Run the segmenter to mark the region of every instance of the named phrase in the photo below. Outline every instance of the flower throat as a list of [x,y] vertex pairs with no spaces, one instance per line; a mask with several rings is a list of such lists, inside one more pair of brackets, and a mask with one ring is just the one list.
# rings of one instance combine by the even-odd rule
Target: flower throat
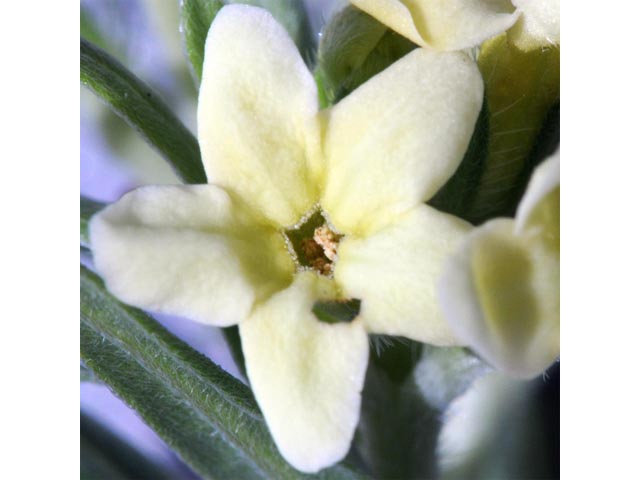
[[320,209],[314,209],[290,229],[283,231],[287,247],[299,269],[306,270],[313,270],[325,276],[332,276],[338,245],[343,235],[334,232]]

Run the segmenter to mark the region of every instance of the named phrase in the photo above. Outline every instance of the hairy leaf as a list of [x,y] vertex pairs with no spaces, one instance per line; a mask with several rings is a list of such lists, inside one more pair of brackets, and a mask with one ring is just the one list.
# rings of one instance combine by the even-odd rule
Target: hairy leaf
[[169,163],[180,177],[187,183],[207,183],[206,175],[201,161],[198,143],[195,137],[181,122],[164,102],[154,93],[150,87],[135,76],[113,57],[89,42],[81,38],[80,44],[81,64],[80,74],[81,82],[88,87],[143,136]]
[[238,369],[246,380],[247,376],[245,362],[240,338],[239,329],[236,325],[228,327],[222,328],[222,332],[231,354],[233,360]]
[[[108,294],[100,278],[81,266],[81,357],[87,366],[121,398],[126,402],[195,470],[206,478],[298,478],[303,476],[287,464],[277,451],[250,391],[246,386],[172,335],[151,318],[139,310],[123,305]],[[352,469],[342,464],[320,472],[320,478],[357,478],[358,474]]]
[[202,76],[202,68],[204,60],[204,54],[205,44],[209,28],[218,12],[225,4],[220,0],[183,0],[181,3],[181,28],[184,38],[187,53],[195,76],[199,82]]

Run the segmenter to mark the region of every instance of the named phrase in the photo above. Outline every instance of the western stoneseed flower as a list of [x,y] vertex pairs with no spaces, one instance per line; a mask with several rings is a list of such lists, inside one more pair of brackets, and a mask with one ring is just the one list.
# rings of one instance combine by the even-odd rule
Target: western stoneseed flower
[[537,168],[519,205],[515,219],[494,219],[471,232],[448,263],[440,283],[439,296],[445,316],[457,337],[470,346],[492,365],[510,375],[523,378],[534,377],[542,372],[557,359],[560,351],[559,337],[560,219],[560,180],[559,153],[556,153]]
[[[369,81],[333,107],[319,112],[316,85],[287,32],[263,9],[234,4],[220,10],[208,33],[198,107],[198,136],[209,185],[143,187],[128,194],[92,219],[90,229],[95,265],[112,293],[127,303],[153,311],[174,314],[216,326],[239,325],[247,372],[253,391],[280,452],[297,469],[312,473],[341,459],[347,453],[358,420],[361,392],[369,353],[367,332],[400,335],[441,346],[457,343],[437,307],[435,285],[445,258],[471,228],[467,223],[424,205],[457,169],[466,149],[482,103],[483,83],[476,65],[464,54],[415,50]],[[327,323],[319,320],[315,308],[318,302],[360,302],[359,314],[350,322]]]
[[442,51],[455,51],[474,47],[479,45],[484,41],[509,29],[518,19],[519,13],[509,0],[351,0],[351,3],[375,18],[380,22],[422,47]]

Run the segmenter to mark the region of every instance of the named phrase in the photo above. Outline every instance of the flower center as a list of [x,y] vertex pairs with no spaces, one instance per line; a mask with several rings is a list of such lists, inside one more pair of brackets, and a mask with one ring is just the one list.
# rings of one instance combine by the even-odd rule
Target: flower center
[[336,233],[330,226],[323,211],[319,208],[315,208],[290,229],[283,231],[287,247],[299,269],[304,270],[313,270],[325,276],[332,276],[335,261],[337,257],[337,248],[343,235]]

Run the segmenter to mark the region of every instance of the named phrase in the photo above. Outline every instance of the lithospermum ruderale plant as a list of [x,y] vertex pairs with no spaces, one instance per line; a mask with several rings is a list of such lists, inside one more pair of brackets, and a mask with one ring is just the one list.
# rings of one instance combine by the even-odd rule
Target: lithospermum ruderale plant
[[[355,0],[326,19],[318,45],[300,1],[234,2],[183,0],[181,30],[197,87],[197,140],[155,93],[107,53],[81,39],[81,80],[158,149],[185,183],[141,186],[108,205],[81,198],[81,244],[86,254],[81,271],[81,367],[129,404],[192,469],[205,478],[294,478],[308,473],[326,477],[418,478],[453,475],[443,458],[440,431],[451,403],[486,376],[535,379],[512,387],[526,391],[559,360],[559,13],[556,2]],[[242,375],[238,380],[164,329],[153,315],[165,314],[223,329]]]

